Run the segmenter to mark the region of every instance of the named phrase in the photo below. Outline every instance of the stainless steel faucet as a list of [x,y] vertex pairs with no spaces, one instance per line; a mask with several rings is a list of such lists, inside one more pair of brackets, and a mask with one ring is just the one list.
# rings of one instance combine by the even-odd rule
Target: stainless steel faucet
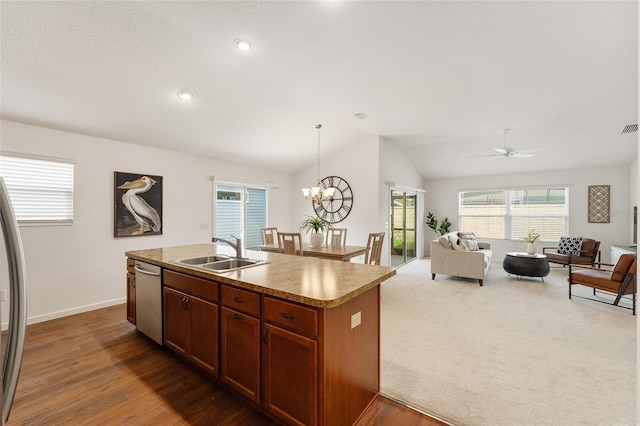
[[231,247],[235,249],[237,258],[242,258],[242,240],[234,235],[230,235],[237,240],[235,244],[228,240],[217,237],[213,237],[212,240],[213,243],[221,242],[225,243]]

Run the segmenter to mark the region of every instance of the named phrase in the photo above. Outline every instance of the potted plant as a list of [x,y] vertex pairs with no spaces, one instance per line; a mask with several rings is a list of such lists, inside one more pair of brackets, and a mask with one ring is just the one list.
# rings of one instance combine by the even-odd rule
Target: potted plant
[[299,224],[299,229],[307,233],[311,232],[310,239],[310,247],[319,247],[323,244],[324,238],[324,229],[331,229],[331,224],[325,220],[317,216],[309,216]]
[[449,221],[447,217],[444,218],[438,228],[438,221],[432,212],[428,212],[427,218],[426,219],[426,223],[429,227],[435,231],[438,236],[444,235],[444,234],[448,233],[450,228],[452,224]]
[[527,245],[527,252],[529,255],[533,255],[536,253],[536,249],[534,243],[541,238],[540,234],[535,232],[535,230],[531,230],[527,235],[528,236],[523,237],[523,241],[528,244]]

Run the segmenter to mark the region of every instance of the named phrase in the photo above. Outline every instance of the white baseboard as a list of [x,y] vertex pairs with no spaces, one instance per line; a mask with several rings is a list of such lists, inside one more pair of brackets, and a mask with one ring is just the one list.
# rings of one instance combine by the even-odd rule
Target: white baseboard
[[[27,318],[27,325],[33,324],[46,321],[81,313],[112,306],[125,303],[127,298],[122,298],[114,299],[94,304],[82,306],[36,316]],[[2,322],[1,326],[2,332],[8,329],[8,322]]]

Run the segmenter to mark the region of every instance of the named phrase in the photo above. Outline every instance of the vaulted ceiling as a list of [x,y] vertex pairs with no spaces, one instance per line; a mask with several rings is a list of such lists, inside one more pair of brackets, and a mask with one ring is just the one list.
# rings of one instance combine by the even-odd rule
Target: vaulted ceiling
[[[1,35],[1,115],[4,119],[293,172],[315,165],[317,136],[315,125],[322,122],[321,147],[323,156],[339,155],[341,147],[367,136],[380,136],[398,145],[426,179],[630,164],[637,156],[637,133],[620,134],[625,125],[638,123],[638,2],[451,1],[447,2],[261,2],[257,1],[201,2],[4,2],[0,3]],[[503,145],[502,128],[512,128],[506,143],[515,149],[544,148],[530,159],[475,157],[490,154]],[[233,42],[240,38],[250,40],[254,49],[240,52]],[[194,92],[194,100],[187,102],[175,96],[180,89]]]

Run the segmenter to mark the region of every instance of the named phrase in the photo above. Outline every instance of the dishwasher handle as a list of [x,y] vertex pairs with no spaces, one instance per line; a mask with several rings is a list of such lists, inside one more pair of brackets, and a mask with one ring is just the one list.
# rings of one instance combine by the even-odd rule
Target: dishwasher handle
[[139,266],[135,265],[134,268],[136,272],[139,272],[147,275],[156,276],[160,276],[160,272],[155,272],[147,271],[138,267]]

